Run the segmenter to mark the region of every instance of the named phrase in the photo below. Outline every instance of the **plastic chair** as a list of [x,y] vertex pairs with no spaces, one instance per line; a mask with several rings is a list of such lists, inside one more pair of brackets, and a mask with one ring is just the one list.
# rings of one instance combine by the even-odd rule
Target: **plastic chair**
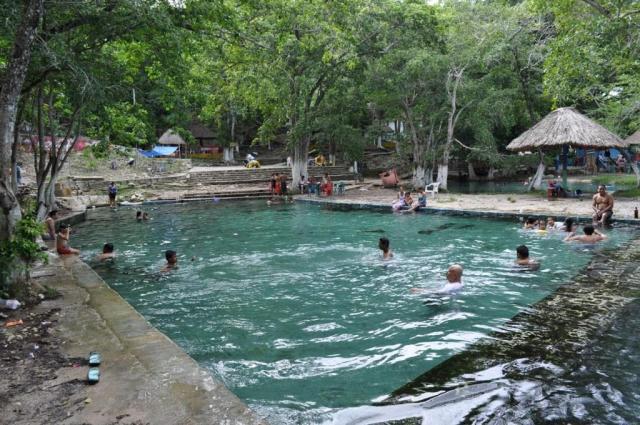
[[425,189],[425,193],[430,194],[434,197],[436,197],[437,193],[438,193],[439,187],[441,183],[439,182],[436,182],[426,185]]

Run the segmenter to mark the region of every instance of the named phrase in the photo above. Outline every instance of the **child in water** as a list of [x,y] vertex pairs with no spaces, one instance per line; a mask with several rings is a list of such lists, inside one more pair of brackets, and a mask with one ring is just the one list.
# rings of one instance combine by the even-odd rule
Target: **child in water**
[[383,254],[382,260],[389,260],[393,258],[393,254],[391,250],[390,249],[390,242],[388,238],[384,237],[383,237],[379,239],[379,249],[382,250]]
[[168,272],[179,267],[177,265],[178,262],[177,255],[176,251],[172,250],[167,250],[165,253],[166,264],[161,271],[164,272]]

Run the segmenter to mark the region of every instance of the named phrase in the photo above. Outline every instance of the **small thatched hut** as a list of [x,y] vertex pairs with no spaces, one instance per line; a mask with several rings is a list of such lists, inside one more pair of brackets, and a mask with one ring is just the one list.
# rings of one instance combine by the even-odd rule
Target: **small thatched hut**
[[545,168],[542,158],[542,151],[546,149],[563,146],[563,173],[566,186],[566,158],[569,146],[597,149],[624,148],[628,146],[621,138],[569,106],[553,111],[528,130],[515,139],[507,146],[507,150],[518,151],[539,151],[541,155],[541,162],[529,188],[539,188],[541,183]]
[[625,138],[625,143],[626,143],[631,146],[632,145],[640,145],[640,130],[638,130],[626,139]]
[[158,140],[158,144],[165,145],[171,145],[175,146],[186,145],[186,143],[179,134],[178,134],[171,129],[166,130]]
[[627,144],[621,138],[577,111],[573,108],[565,107],[553,111],[531,128],[512,141],[506,148],[513,151],[532,151],[540,149],[551,148],[565,145],[598,149],[619,148],[626,148]]

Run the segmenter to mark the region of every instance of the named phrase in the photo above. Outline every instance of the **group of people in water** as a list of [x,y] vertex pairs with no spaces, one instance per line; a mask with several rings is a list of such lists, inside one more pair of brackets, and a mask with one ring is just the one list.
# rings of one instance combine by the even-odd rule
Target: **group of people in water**
[[[570,217],[561,223],[556,221],[554,217],[549,217],[545,220],[529,217],[524,221],[523,229],[541,235],[556,233],[566,242],[573,242],[591,246],[607,239],[607,235],[599,231],[596,227],[608,224],[613,214],[614,201],[612,196],[606,192],[606,187],[602,184],[593,198],[593,224],[583,225],[582,234],[577,233],[577,223],[575,219]],[[462,282],[463,267],[458,264],[452,264],[447,270],[445,284],[434,293],[438,294],[452,294],[461,290],[464,286]],[[540,267],[540,261],[530,257],[529,248],[523,244],[516,248],[516,257],[513,265],[520,271],[537,271]],[[423,195],[426,205],[426,197],[421,190],[419,201],[413,201],[410,193],[405,191],[401,188],[398,198],[394,203],[392,207],[394,211],[415,211],[414,206],[421,206]],[[388,238],[384,237],[379,239],[379,248],[382,252],[383,261],[391,260],[394,255],[390,248],[390,242]],[[412,292],[425,292],[425,289],[413,288]]]

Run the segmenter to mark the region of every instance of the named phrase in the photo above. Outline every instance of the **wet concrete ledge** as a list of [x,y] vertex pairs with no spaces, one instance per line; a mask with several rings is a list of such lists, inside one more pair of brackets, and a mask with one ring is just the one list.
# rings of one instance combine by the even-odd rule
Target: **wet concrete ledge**
[[[418,213],[425,214],[433,214],[477,217],[507,219],[515,219],[532,217],[538,219],[545,219],[551,215],[559,219],[565,219],[570,216],[550,212],[548,213],[537,213],[531,212],[527,213],[496,211],[487,210],[483,211],[448,208],[437,208],[428,206],[418,210]],[[300,195],[295,197],[296,202],[315,204],[328,205],[334,208],[356,209],[360,209],[384,212],[392,212],[390,203],[364,202],[356,202],[334,198],[320,198],[309,197],[305,195]],[[640,221],[636,219],[614,218],[612,222],[622,224],[640,225]],[[584,215],[570,215],[582,222],[591,222],[593,217]]]
[[[56,289],[63,295],[60,299],[43,303],[47,308],[56,307],[61,309],[57,330],[64,342],[61,349],[70,357],[86,357],[89,351],[98,351],[102,354],[101,379],[97,385],[85,387],[91,403],[62,423],[112,424],[117,416],[150,424],[261,424],[265,423],[238,398],[200,366],[171,340],[152,326],[130,305],[104,282],[90,267],[75,256],[60,257],[50,254],[50,263],[36,270],[38,282]],[[84,379],[87,368],[73,368],[67,378]],[[61,372],[58,379],[66,374]]]

